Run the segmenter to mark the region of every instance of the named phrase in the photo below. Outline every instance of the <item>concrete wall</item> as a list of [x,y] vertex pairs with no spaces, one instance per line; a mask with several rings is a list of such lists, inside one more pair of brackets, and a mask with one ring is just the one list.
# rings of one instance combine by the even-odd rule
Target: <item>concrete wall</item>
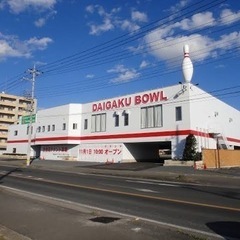
[[203,163],[205,164],[206,168],[215,168],[234,167],[240,167],[240,150],[234,150],[216,149],[203,149],[202,152]]

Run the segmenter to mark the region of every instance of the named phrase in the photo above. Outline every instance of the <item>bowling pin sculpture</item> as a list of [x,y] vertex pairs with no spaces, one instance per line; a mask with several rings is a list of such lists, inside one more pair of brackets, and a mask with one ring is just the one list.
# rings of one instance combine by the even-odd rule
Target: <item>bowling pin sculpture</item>
[[189,56],[189,47],[190,46],[186,45],[183,47],[184,57],[182,64],[182,70],[185,82],[188,83],[190,83],[193,75],[193,65],[191,60]]

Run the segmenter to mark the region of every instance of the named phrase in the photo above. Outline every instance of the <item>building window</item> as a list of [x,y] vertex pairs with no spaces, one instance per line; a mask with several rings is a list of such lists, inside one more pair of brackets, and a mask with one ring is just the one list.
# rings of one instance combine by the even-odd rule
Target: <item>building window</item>
[[63,125],[62,130],[66,130],[66,123],[63,123]]
[[85,131],[88,127],[88,119],[84,119],[84,129]]
[[52,131],[55,131],[55,125],[52,125]]
[[41,132],[41,126],[38,126],[37,131],[37,132]]
[[[30,125],[29,127],[28,125],[27,130],[27,136],[29,133]],[[31,127],[31,135],[33,132],[33,127]]]
[[42,126],[42,132],[45,132],[45,126]]
[[73,123],[73,129],[77,129],[77,123]]
[[178,106],[180,107],[176,107],[175,109],[176,121],[181,121],[182,119],[182,107]]
[[16,151],[16,148],[13,148],[13,152],[15,155]]
[[141,128],[146,128],[161,127],[162,125],[162,105],[155,105],[157,106],[153,106],[145,107],[141,108]]
[[16,129],[14,132],[14,136],[17,136],[18,135],[18,131]]
[[92,115],[92,119],[91,130],[93,132],[105,132],[106,130],[106,114],[104,113],[105,114],[100,114]]
[[49,124],[48,127],[48,132],[49,132],[51,128]]
[[119,127],[119,114],[116,114],[114,115],[115,119],[115,127]]
[[129,114],[128,113],[124,113],[124,126],[128,126],[129,124]]

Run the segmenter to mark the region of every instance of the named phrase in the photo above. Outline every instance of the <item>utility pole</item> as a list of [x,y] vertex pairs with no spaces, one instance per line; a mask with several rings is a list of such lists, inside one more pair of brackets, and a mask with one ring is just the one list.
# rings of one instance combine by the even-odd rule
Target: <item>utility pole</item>
[[35,83],[36,77],[42,72],[37,71],[34,64],[34,66],[33,69],[28,69],[28,74],[29,72],[32,77],[32,78],[27,80],[31,81],[32,86],[31,91],[31,96],[30,113],[30,121],[28,125],[28,139],[27,156],[27,160],[26,165],[29,166],[30,164],[31,150],[32,132],[33,113],[34,103]]

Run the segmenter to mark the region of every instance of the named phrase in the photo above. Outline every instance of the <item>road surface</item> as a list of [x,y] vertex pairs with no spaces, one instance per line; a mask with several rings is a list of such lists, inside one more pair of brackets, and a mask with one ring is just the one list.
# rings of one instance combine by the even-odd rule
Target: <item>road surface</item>
[[40,197],[45,196],[64,201],[71,205],[77,204],[97,210],[103,210],[126,217],[131,217],[135,219],[142,219],[149,223],[175,228],[181,231],[188,231],[194,234],[202,234],[211,239],[218,236],[240,238],[240,188],[234,188],[206,186],[202,186],[198,184],[188,184],[128,178],[109,176],[103,176],[88,174],[65,173],[34,169],[7,167],[0,166],[1,175],[0,180],[1,186],[21,190],[35,194]]

